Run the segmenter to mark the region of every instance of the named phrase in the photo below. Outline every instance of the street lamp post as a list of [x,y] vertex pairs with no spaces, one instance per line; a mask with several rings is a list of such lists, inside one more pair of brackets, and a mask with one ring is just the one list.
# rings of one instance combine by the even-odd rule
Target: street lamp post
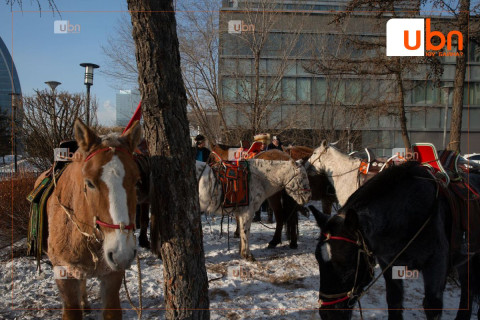
[[448,116],[449,98],[450,90],[454,85],[452,81],[444,81],[443,85],[441,86],[444,90],[446,98],[445,101],[444,118],[444,122],[443,141],[443,145],[444,151],[446,148],[446,140],[447,126]]
[[86,125],[89,126],[90,124],[90,88],[93,84],[93,77],[94,69],[99,68],[99,66],[95,64],[91,63],[82,63],[79,65],[85,68],[84,83],[86,86],[87,91],[86,92]]
[[12,141],[14,157],[14,170],[16,174],[18,172],[17,151],[17,108],[18,98],[21,94],[17,93],[14,92],[9,94],[12,98],[12,107],[13,111],[12,122]]
[[53,135],[54,141],[53,142],[55,147],[57,141],[54,140],[58,137],[57,132],[58,132],[57,127],[57,121],[55,108],[56,102],[56,87],[60,85],[61,83],[62,82],[54,81],[48,81],[44,83],[46,84],[51,88],[52,92],[52,98],[53,102],[51,106],[51,115],[50,115],[53,128]]

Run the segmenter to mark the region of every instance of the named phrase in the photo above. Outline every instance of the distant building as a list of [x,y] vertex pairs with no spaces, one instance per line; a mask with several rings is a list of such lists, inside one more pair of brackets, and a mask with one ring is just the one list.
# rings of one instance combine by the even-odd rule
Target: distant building
[[[20,98],[22,93],[18,75],[11,56],[6,46],[0,37],[0,112],[5,112],[10,120],[13,109],[12,106],[12,93],[17,93]],[[5,147],[5,141],[9,141],[11,135],[9,130],[8,133],[8,137],[2,136],[0,144],[4,144],[0,152],[4,154],[9,154],[11,150],[11,146],[8,146],[8,151]],[[21,127],[22,125],[23,113],[21,109],[17,109],[17,125]],[[22,153],[23,148],[20,139],[17,142],[17,147],[18,153]],[[8,124],[0,124],[1,126],[5,126],[10,129],[12,124]],[[18,97],[17,104],[20,105]]]
[[116,95],[116,126],[125,127],[128,123],[133,115],[141,99],[140,92],[137,90],[120,90]]
[[[385,23],[391,16],[387,14],[379,18],[370,13],[360,12],[353,14],[341,31],[332,20],[339,11],[345,10],[347,0],[323,1],[287,1],[279,0],[270,5],[273,10],[264,10],[272,16],[265,19],[271,26],[261,52],[256,61],[251,44],[262,35],[261,28],[265,28],[261,20],[262,1],[223,0],[219,16],[220,31],[219,52],[219,89],[228,129],[241,128],[252,122],[253,117],[244,110],[256,110],[253,97],[256,89],[265,104],[269,107],[267,116],[261,119],[265,127],[272,132],[288,129],[304,132],[304,136],[312,137],[311,143],[316,144],[326,130],[336,130],[335,139],[350,141],[350,132],[358,137],[352,149],[359,150],[369,146],[378,155],[390,156],[393,148],[404,147],[398,117],[386,112],[376,114],[377,106],[359,122],[359,108],[365,105],[372,105],[389,97],[393,105],[398,94],[392,82],[392,77],[380,75],[360,76],[346,73],[339,75],[320,71],[314,74],[307,70],[314,58],[324,61],[329,61],[327,57],[348,57],[352,60],[370,56],[368,49],[356,50],[354,46],[345,41],[349,36],[359,41],[363,39],[381,41],[385,38]],[[439,149],[443,149],[443,131],[446,126],[448,144],[453,91],[447,88],[452,85],[455,74],[455,57],[440,57],[444,72],[441,79],[444,89],[434,86],[433,81],[425,81],[426,67],[422,64],[406,77],[411,87],[404,94],[407,122],[411,142],[431,142]],[[470,152],[480,152],[480,46],[470,41],[468,46],[462,130],[461,150],[466,153],[469,145]],[[420,1],[408,1],[396,8],[399,15],[408,11],[418,12]],[[439,25],[449,17],[432,17]],[[444,108],[448,108],[446,118]]]

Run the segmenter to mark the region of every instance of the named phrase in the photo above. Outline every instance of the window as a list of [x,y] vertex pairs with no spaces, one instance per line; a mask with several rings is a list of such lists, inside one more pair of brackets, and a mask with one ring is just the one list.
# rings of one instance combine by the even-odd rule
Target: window
[[282,97],[285,101],[292,102],[296,101],[296,82],[294,78],[286,78],[282,79]]
[[297,100],[303,102],[310,102],[311,98],[311,79],[309,78],[297,78],[297,86],[296,90],[297,94]]
[[227,101],[232,101],[236,100],[236,83],[235,79],[228,78],[224,78],[222,81],[222,89],[223,99]]
[[246,78],[244,79],[239,79],[237,84],[238,86],[238,88],[239,100],[243,101],[243,102],[251,100],[251,80],[250,78]]
[[441,94],[441,89],[433,86],[433,81],[418,81],[413,91],[413,103],[418,104],[440,104],[441,98],[440,100]]
[[347,80],[345,84],[346,84],[345,93],[345,101],[348,103],[352,104],[356,104],[360,103],[361,99],[362,90],[361,89],[361,84],[360,80]]
[[314,78],[313,81],[313,98],[315,103],[322,103],[326,101],[326,97],[327,89],[326,80],[323,78]]

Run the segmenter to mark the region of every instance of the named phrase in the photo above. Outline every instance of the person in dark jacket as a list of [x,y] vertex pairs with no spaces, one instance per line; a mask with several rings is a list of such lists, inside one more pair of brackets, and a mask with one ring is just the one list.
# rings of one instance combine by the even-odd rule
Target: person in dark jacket
[[207,162],[211,152],[208,148],[205,147],[205,137],[200,134],[195,137],[196,145],[195,149],[196,151],[196,160],[204,162]]
[[280,140],[277,136],[273,136],[272,142],[267,146],[266,150],[279,149],[277,150],[283,151],[283,149],[282,144]]

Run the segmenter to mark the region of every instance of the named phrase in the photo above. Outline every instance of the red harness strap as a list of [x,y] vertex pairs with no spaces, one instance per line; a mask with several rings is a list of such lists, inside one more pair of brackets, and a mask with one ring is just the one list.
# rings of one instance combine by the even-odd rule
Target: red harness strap
[[342,298],[336,299],[338,300],[328,301],[324,301],[321,299],[318,300],[319,307],[326,306],[328,306],[336,304],[344,301],[350,298],[350,297],[351,296],[347,295]]
[[332,236],[328,233],[321,233],[326,237],[325,241],[332,239],[333,240],[340,240],[352,243],[359,245],[358,241],[356,241],[343,237],[336,236]]
[[127,230],[134,229],[134,227],[135,227],[133,223],[129,225],[124,225],[126,224],[121,223],[118,225],[110,224],[103,222],[100,220],[96,218],[94,223],[103,227],[114,229],[118,229],[122,230],[126,229]]

